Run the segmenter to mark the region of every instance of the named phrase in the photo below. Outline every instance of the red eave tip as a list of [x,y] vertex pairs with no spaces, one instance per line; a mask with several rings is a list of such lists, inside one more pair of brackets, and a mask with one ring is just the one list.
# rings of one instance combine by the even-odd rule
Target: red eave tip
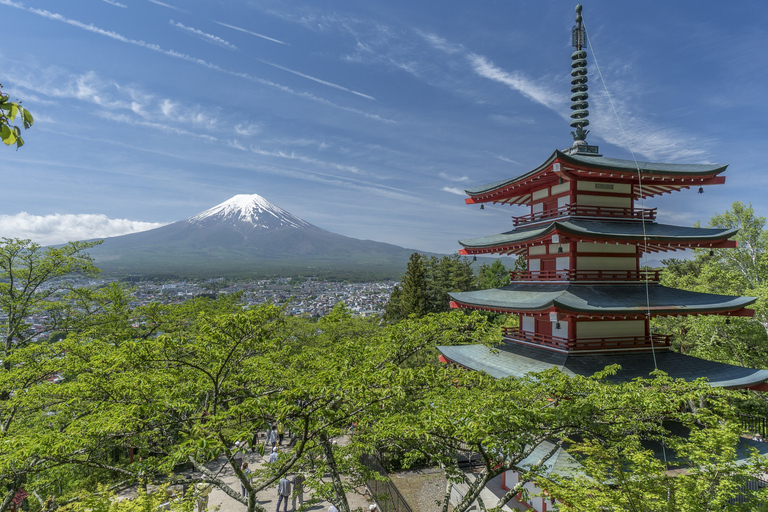
[[458,251],[459,256],[460,255],[465,256],[469,255],[469,253],[466,248],[463,248]]
[[466,204],[475,204],[475,202],[474,198],[470,197],[468,198],[466,198],[465,201]]
[[450,308],[453,309],[457,309],[459,308],[458,304],[454,301],[450,301],[449,304]]

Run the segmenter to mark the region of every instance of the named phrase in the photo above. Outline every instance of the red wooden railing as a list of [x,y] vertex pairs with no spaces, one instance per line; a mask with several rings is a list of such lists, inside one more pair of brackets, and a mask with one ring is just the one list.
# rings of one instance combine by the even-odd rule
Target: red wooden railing
[[589,351],[612,351],[649,349],[653,346],[657,349],[665,349],[669,347],[671,342],[671,335],[654,335],[652,339],[645,336],[605,337],[595,338],[581,338],[572,340],[539,333],[524,332],[517,328],[503,328],[503,337],[512,342],[522,342],[560,351],[572,352]]
[[658,282],[660,278],[660,270],[576,270],[567,269],[563,270],[521,271],[510,271],[510,279],[513,281],[643,281]]
[[602,218],[614,219],[655,220],[656,216],[656,208],[645,209],[640,208],[590,206],[576,205],[570,204],[558,208],[516,217],[512,217],[513,223],[516,226],[520,224],[560,217],[571,216],[597,217]]

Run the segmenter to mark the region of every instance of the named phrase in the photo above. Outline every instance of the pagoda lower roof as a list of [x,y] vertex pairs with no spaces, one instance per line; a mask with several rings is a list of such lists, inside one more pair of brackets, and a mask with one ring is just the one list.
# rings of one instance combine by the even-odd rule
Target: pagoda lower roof
[[755,297],[728,296],[695,292],[666,287],[656,284],[551,284],[519,282],[493,289],[450,293],[452,306],[456,307],[512,313],[542,313],[552,311],[581,316],[645,315],[648,311],[655,316],[668,316],[706,314],[729,314],[739,316],[751,316],[751,312],[742,309],[756,301]]
[[458,241],[465,249],[464,254],[513,251],[537,242],[547,242],[553,234],[564,235],[567,239],[560,242],[577,241],[588,241],[641,244],[646,241],[655,246],[649,250],[661,250],[660,246],[669,245],[675,248],[682,246],[712,246],[721,245],[737,233],[738,229],[707,228],[687,227],[646,222],[626,221],[605,221],[573,218],[530,227],[523,227],[499,234]]
[[496,378],[513,377],[518,378],[532,372],[540,372],[555,367],[570,375],[590,376],[610,365],[618,364],[622,367],[616,374],[608,377],[610,382],[626,382],[638,377],[649,377],[650,373],[658,368],[673,378],[692,381],[705,376],[712,386],[731,389],[758,385],[768,380],[768,370],[751,369],[702,359],[668,351],[651,353],[579,355],[558,353],[539,348],[508,342],[494,350],[483,345],[437,346],[444,358],[463,367],[478,371],[483,371]]
[[[638,171],[640,180],[651,186],[677,183],[673,188],[684,188],[706,184],[719,184],[725,179],[715,177],[728,167],[722,164],[683,164],[646,162],[576,154],[570,155],[556,149],[549,158],[536,168],[519,176],[467,189],[464,191],[473,198],[467,202],[476,202],[497,201],[509,192],[530,182],[545,179],[545,173],[555,180],[559,177],[566,179],[588,178],[590,176],[634,183],[638,183]],[[645,191],[642,196],[654,195],[666,190]],[[553,168],[553,164],[561,164],[561,170],[556,172]]]

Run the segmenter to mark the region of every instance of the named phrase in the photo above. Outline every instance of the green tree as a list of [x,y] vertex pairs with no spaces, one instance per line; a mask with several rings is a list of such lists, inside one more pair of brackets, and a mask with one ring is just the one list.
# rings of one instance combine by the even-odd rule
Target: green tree
[[0,453],[0,510],[6,510],[16,491],[27,479],[50,465],[43,454],[45,441],[52,419],[43,415],[57,401],[48,393],[50,385],[48,381],[62,370],[61,359],[65,351],[63,344],[47,342],[47,334],[60,328],[62,323],[63,295],[76,289],[66,277],[71,274],[95,275],[98,271],[85,251],[95,243],[74,242],[58,248],[43,248],[28,240],[1,238],[0,244],[0,333],[2,337],[0,377],[0,440],[5,448]]
[[510,283],[510,279],[509,270],[504,266],[501,260],[497,259],[490,265],[483,263],[480,267],[477,280],[479,290],[480,289],[491,289],[500,287]]
[[[370,319],[355,317],[341,306],[317,322],[288,316],[275,306],[267,305],[233,314],[201,311],[189,322],[166,322],[160,336],[120,343],[95,339],[88,333],[78,344],[74,333],[67,338],[71,377],[59,388],[62,404],[56,417],[76,419],[65,426],[85,446],[99,446],[101,451],[94,449],[77,453],[60,441],[49,458],[62,465],[90,467],[113,480],[137,481],[140,467],[124,459],[111,463],[107,454],[116,448],[130,446],[145,454],[146,475],[158,481],[179,463],[188,462],[203,475],[196,479],[218,487],[252,511],[265,510],[255,498],[256,493],[275,484],[282,475],[300,472],[308,475],[306,485],[313,495],[333,502],[342,510],[349,510],[345,496],[370,476],[358,457],[368,447],[357,444],[342,446],[332,443],[355,423],[396,410],[391,404],[421,388],[433,385],[434,365],[422,369],[404,364],[431,346],[484,340],[493,332],[481,316],[456,313],[408,319],[385,327]],[[254,472],[251,484],[234,463],[234,441],[253,440],[254,430],[268,423],[280,423],[296,438],[292,448],[283,451],[279,463]],[[209,468],[208,462],[223,452],[228,465],[254,498],[244,498]],[[450,381],[438,380],[440,386],[450,385]]]
[[405,275],[402,279],[400,284],[396,286],[385,309],[385,320],[396,321],[406,318],[410,315],[423,316],[428,314],[449,311],[449,292],[455,292],[473,290],[476,286],[476,279],[469,260],[458,255],[440,257],[427,257],[418,253],[412,253]]
[[10,145],[15,144],[18,150],[24,143],[21,134],[21,128],[13,123],[15,122],[17,117],[21,120],[22,125],[24,129],[30,128],[34,122],[33,117],[29,111],[22,107],[20,101],[16,102],[10,101],[10,96],[2,92],[2,84],[0,84],[0,137],[5,145]]
[[697,249],[693,260],[664,259],[665,268],[661,283],[667,286],[707,293],[758,297],[754,305],[754,318],[691,317],[658,319],[653,323],[658,330],[674,334],[673,344],[678,349],[691,355],[748,367],[766,368],[768,359],[768,284],[765,277],[768,271],[768,233],[765,229],[766,218],[755,216],[751,205],[745,205],[737,201],[724,213],[715,215],[709,220],[708,227],[735,228],[740,230],[733,238],[737,243],[737,248],[707,250]]
[[396,286],[385,309],[385,319],[395,321],[406,318],[410,315],[422,316],[428,313],[430,305],[427,283],[428,275],[427,266],[428,258],[420,253],[413,253],[410,257],[405,274],[402,279],[400,284]]

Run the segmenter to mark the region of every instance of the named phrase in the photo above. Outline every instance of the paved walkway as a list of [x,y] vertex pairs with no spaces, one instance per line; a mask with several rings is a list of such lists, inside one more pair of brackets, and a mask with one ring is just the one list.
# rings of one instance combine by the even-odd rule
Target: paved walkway
[[[209,495],[208,510],[223,512],[245,512],[248,507],[234,499],[215,486]],[[204,465],[213,472],[239,494],[241,486],[234,471],[223,455],[216,459]],[[270,512],[276,509],[278,496],[277,489],[277,484],[257,493],[257,499],[260,505]],[[347,493],[347,498],[351,511],[360,510],[368,512],[371,501],[367,500],[364,495],[368,488],[361,488],[356,492]],[[260,468],[266,461],[270,453],[268,451],[263,458],[256,452],[252,452],[248,448],[244,459],[252,470]],[[325,501],[321,501],[303,509],[309,511],[327,511],[330,503]],[[134,487],[119,494],[120,499],[130,499],[136,497],[136,488]],[[188,477],[199,477],[200,473],[189,469],[182,474]],[[287,456],[288,446],[280,446],[280,452],[283,457]],[[306,504],[310,499],[310,492],[305,488],[304,498]],[[294,511],[291,498],[287,507],[287,511]],[[181,492],[181,486],[174,486],[174,492]],[[338,441],[342,444],[347,440],[343,438]],[[296,506],[298,510],[299,502],[297,498]],[[150,486],[150,493],[154,489]],[[288,479],[293,479],[291,474]]]
[[[217,507],[222,512],[244,512],[247,506],[236,501],[219,489],[215,487],[209,497],[209,511]],[[215,463],[216,467],[225,466],[218,475],[235,490],[240,491],[240,484],[231,467],[226,463],[226,459],[222,456]],[[274,510],[277,504],[277,484],[258,493],[257,497],[259,504],[269,511]],[[359,489],[360,493],[348,493],[347,498],[351,510],[361,509],[367,512],[371,502],[367,501],[363,495],[366,489]],[[257,452],[248,450],[244,459],[251,469],[259,468],[265,463],[269,453],[265,452],[263,459]],[[305,509],[313,511],[327,511],[330,503],[324,501]],[[304,491],[305,503],[310,497],[309,492]],[[292,503],[288,503],[287,511],[292,511]],[[281,452],[288,447],[283,446],[280,450]],[[297,499],[297,509],[299,504]]]

